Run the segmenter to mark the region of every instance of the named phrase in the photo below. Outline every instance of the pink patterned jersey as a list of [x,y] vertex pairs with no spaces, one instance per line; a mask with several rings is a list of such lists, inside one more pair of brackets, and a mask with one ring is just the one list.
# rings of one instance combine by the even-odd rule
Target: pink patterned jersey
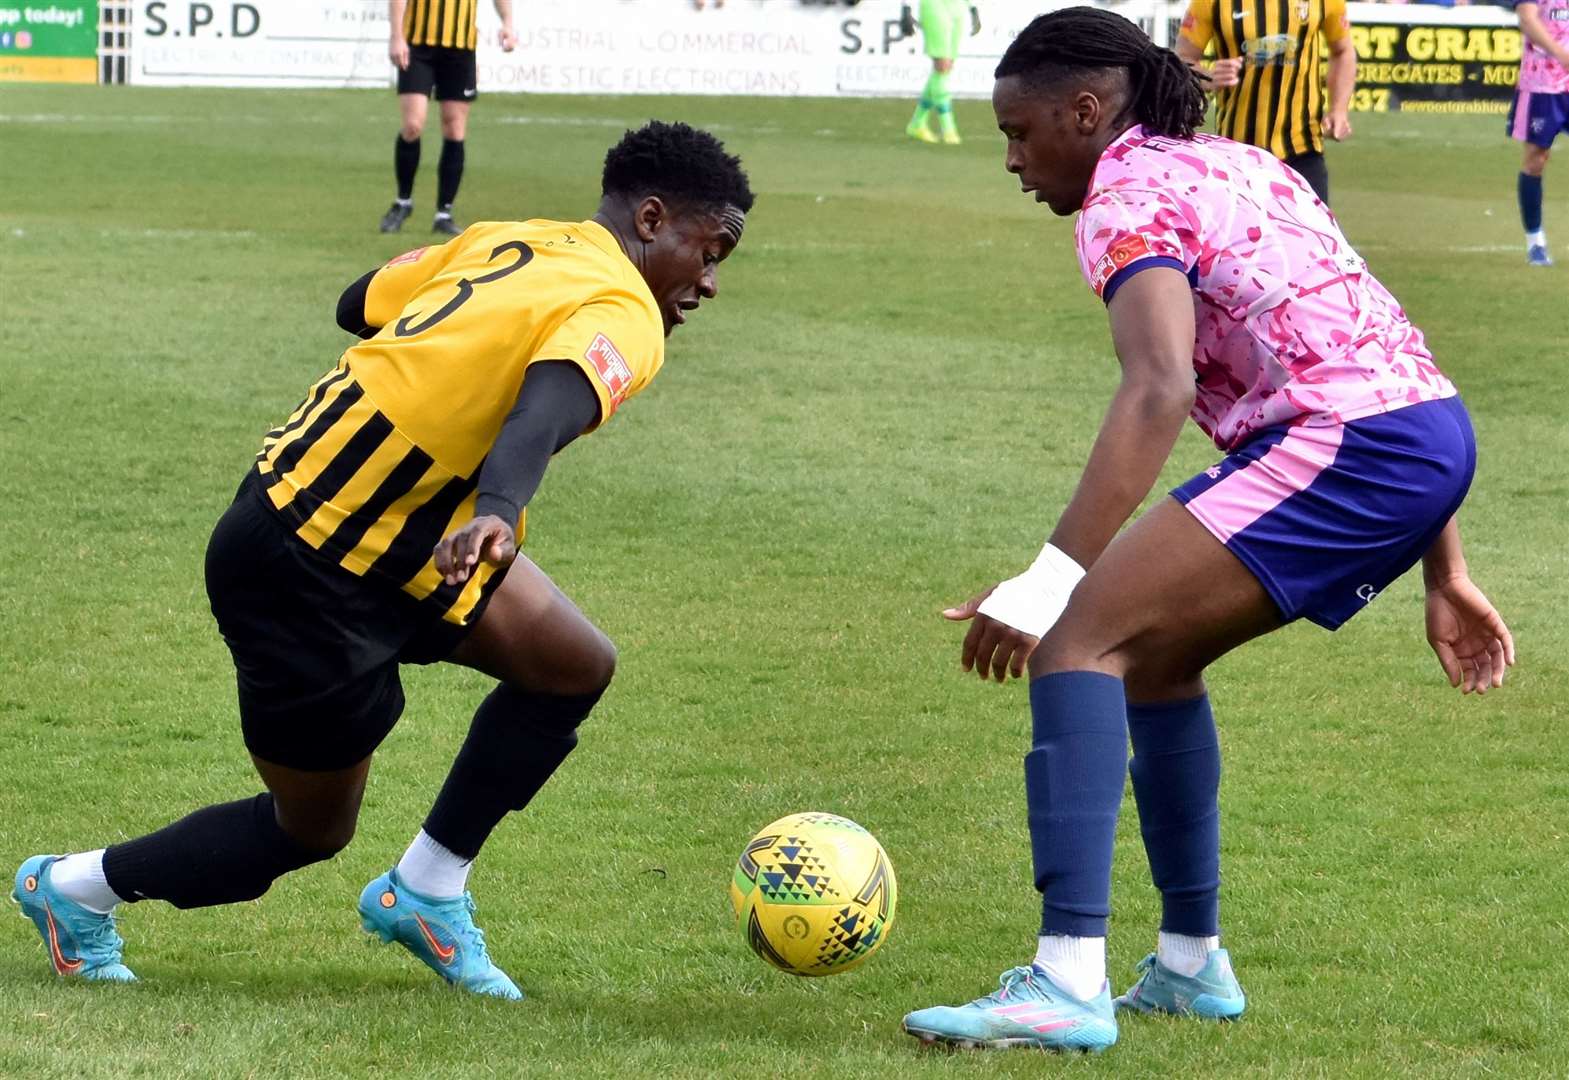
[[1456,394],[1453,386],[1436,366],[1420,332],[1347,242],[1331,214],[1299,175],[1259,148],[1208,135],[1182,140],[1147,135],[1137,125],[1112,143],[1100,158],[1076,228],[1077,252],[1085,279],[1106,302],[1128,276],[1153,265],[1183,270],[1192,283],[1196,319],[1194,420],[1223,449],[1233,449],[1263,429],[1287,423],[1334,424]]
[[[1517,90],[1533,93],[1569,93],[1569,72],[1544,50],[1522,35],[1523,52],[1521,58]],[[1560,45],[1569,46],[1569,0],[1538,0],[1536,5],[1539,18],[1549,34]]]

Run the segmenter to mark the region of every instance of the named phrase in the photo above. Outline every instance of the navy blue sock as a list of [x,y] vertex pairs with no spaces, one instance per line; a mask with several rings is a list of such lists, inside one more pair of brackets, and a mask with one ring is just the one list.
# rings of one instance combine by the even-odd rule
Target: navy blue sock
[[1079,671],[1044,675],[1029,685],[1034,729],[1033,747],[1025,759],[1025,781],[1036,885],[1043,895],[1042,934],[1104,938],[1109,910],[1110,879],[1116,825],[1127,771],[1126,705],[1122,680],[1100,673]]
[[1162,931],[1200,937],[1219,935],[1219,827],[1218,794],[1221,768],[1218,738],[1207,694],[1194,699],[1156,704],[1129,704],[1126,716],[1134,753],[1129,769],[1139,813],[1141,831],[1153,880],[1163,900]]
[[1522,221],[1525,231],[1529,234],[1540,230],[1542,222],[1543,180],[1541,176],[1531,176],[1521,171],[1519,175],[1517,189]]

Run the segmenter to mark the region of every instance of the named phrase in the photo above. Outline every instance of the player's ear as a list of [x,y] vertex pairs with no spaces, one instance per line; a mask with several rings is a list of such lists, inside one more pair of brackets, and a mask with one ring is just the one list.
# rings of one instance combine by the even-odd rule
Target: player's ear
[[1076,94],[1073,103],[1075,128],[1082,134],[1090,134],[1094,132],[1103,111],[1102,102],[1096,94],[1088,90],[1082,90]]
[[650,195],[640,201],[634,211],[634,226],[640,239],[646,242],[651,242],[661,227],[667,223],[669,218],[669,209],[659,196]]

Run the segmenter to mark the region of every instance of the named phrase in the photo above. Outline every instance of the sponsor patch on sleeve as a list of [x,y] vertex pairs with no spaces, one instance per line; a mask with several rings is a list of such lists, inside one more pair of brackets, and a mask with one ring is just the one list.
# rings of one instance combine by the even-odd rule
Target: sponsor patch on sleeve
[[608,391],[613,411],[624,399],[630,390],[633,379],[630,367],[606,334],[601,333],[596,335],[585,354],[585,359],[591,362],[596,373]]
[[385,264],[387,267],[391,267],[413,262],[418,260],[428,248],[426,247],[420,247],[402,254],[392,259]]
[[1197,25],[1196,15],[1190,8],[1185,15],[1180,24],[1180,29],[1190,31],[1194,30]]
[[1140,258],[1155,254],[1153,247],[1142,234],[1132,233],[1120,238],[1110,246],[1096,263],[1091,274],[1090,285],[1098,296],[1102,294],[1107,283],[1117,272]]

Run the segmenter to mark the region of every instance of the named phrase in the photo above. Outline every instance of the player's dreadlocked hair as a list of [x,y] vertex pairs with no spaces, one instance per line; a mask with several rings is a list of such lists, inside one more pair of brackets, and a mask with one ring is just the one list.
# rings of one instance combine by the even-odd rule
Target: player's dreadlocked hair
[[629,131],[606,155],[602,180],[602,194],[639,199],[651,195],[696,208],[716,210],[728,204],[749,212],[755,200],[739,158],[725,152],[723,144],[709,133],[682,123],[649,122],[639,129]]
[[1200,78],[1173,51],[1154,45],[1138,26],[1124,17],[1101,9],[1080,5],[1036,17],[1009,46],[995,70],[995,78],[1020,75],[1042,87],[1059,83],[1075,70],[1126,68],[1131,90],[1129,113],[1150,131],[1168,137],[1191,138],[1204,119],[1206,102]]

